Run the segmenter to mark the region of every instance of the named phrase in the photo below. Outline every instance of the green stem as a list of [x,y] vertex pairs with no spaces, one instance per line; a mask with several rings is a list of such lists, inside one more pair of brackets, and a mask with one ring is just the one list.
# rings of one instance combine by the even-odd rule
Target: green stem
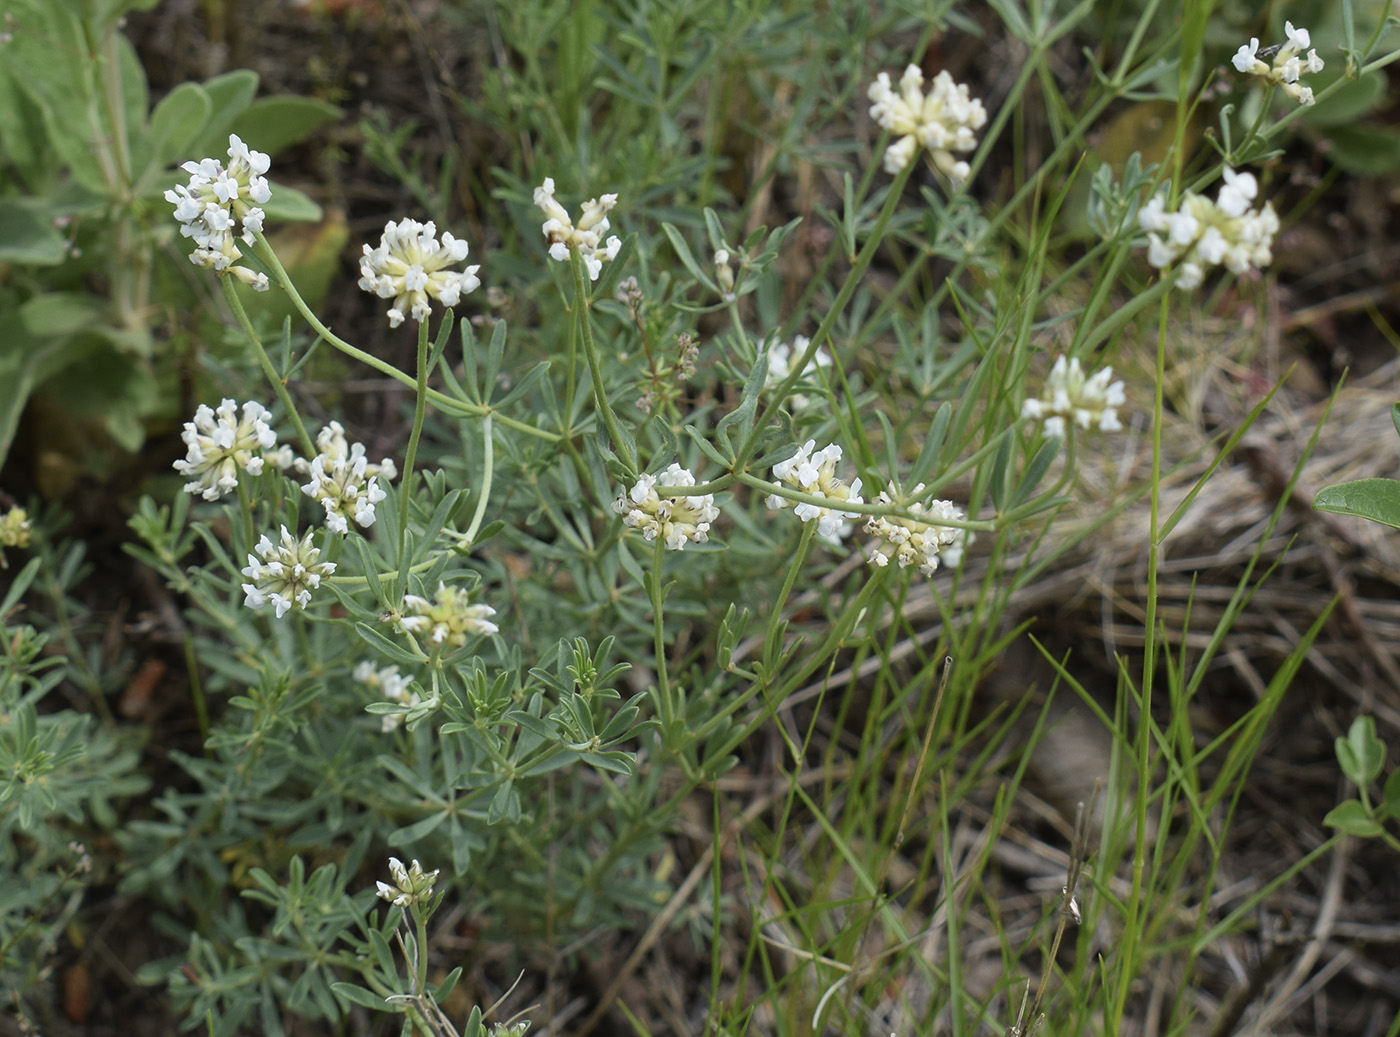
[[400,484],[399,531],[399,559],[401,564],[407,556],[407,543],[415,460],[417,449],[425,418],[427,397],[427,379],[428,333],[427,324],[425,320],[418,324],[417,372],[414,420],[405,455],[404,469]]
[[672,700],[666,662],[666,640],[664,622],[664,602],[665,590],[663,584],[664,540],[660,535],[655,539],[648,590],[653,610],[653,632],[658,714],[662,725],[662,741],[668,748],[672,748],[673,727],[676,716],[675,704]]
[[591,305],[582,256],[573,251],[571,257],[575,286],[575,315],[580,331],[593,386],[596,407],[607,430],[614,449],[619,458],[633,474],[639,470],[634,447],[630,439],[625,436],[608,401],[603,381],[601,363],[593,336],[591,325]]
[[294,405],[284,380],[279,376],[249,319],[235,288],[232,277],[222,273],[219,277],[226,301],[253,348],[263,373],[273,388],[282,404],[285,412],[294,425],[304,453],[309,458],[316,455],[315,443],[308,434]]
[[477,502],[470,525],[464,536],[464,543],[470,545],[474,540],[481,526],[487,504],[492,490],[494,462],[493,419],[489,415],[483,419],[483,470],[482,483],[479,489]]
[[[341,352],[407,387],[416,387],[415,379],[379,358],[354,346],[335,335],[323,324],[298,293],[262,232],[255,232],[255,238],[261,246],[259,257],[273,272],[278,286],[284,290],[296,309],[319,336]],[[446,412],[456,416],[476,417],[495,416],[500,423],[517,431],[553,442],[560,439],[559,434],[500,413],[491,407],[476,404],[450,396],[437,390],[428,389],[427,398]]]

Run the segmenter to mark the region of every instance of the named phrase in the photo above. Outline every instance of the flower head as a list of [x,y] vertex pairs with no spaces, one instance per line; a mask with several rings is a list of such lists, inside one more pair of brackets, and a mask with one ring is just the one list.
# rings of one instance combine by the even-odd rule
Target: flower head
[[[420,696],[411,690],[412,679],[399,674],[397,665],[377,669],[372,662],[365,661],[358,664],[351,675],[355,680],[377,690],[389,701],[411,709],[422,704]],[[388,733],[394,731],[401,724],[403,714],[390,714],[381,715],[381,732]]]
[[1038,399],[1029,398],[1023,402],[1022,417],[1043,421],[1046,436],[1064,437],[1066,430],[1066,419],[1084,430],[1115,431],[1121,429],[1116,408],[1126,402],[1122,382],[1111,382],[1113,368],[1105,367],[1086,379],[1078,359],[1061,356],[1055,362]]
[[1193,192],[1185,192],[1177,212],[1167,212],[1161,195],[1155,196],[1139,211],[1139,225],[1148,233],[1150,265],[1161,269],[1181,260],[1176,286],[1186,291],[1199,286],[1208,267],[1220,264],[1237,274],[1266,266],[1272,261],[1271,244],[1280,224],[1270,202],[1257,212],[1250,208],[1259,190],[1254,175],[1225,168],[1223,184],[1214,202]]
[[395,906],[406,907],[412,904],[424,904],[432,897],[433,885],[440,873],[440,868],[425,873],[416,858],[407,869],[396,857],[390,857],[389,865],[394,886],[379,880],[376,884],[378,896],[388,901]]
[[246,597],[244,604],[252,609],[260,609],[270,602],[274,606],[276,617],[280,619],[289,609],[305,609],[313,591],[318,588],[321,578],[333,574],[337,566],[331,562],[318,562],[320,551],[312,545],[312,535],[309,531],[300,542],[282,525],[280,543],[275,545],[265,533],[256,547],[256,554],[248,554],[248,566],[240,571],[253,582],[241,584]]
[[[806,336],[799,335],[794,338],[792,345],[782,342],[775,342],[768,348],[768,367],[765,379],[765,389],[774,389],[791,374],[792,364],[805,353],[811,342]],[[825,349],[819,347],[814,354],[808,366],[803,368],[805,375],[813,368],[831,367],[832,359]],[[793,408],[802,409],[809,399],[803,394],[794,393],[789,398]]]
[[30,544],[31,523],[24,508],[18,507],[12,507],[0,520],[0,548],[6,547],[27,548]]
[[327,527],[337,533],[347,533],[350,518],[365,529],[375,522],[375,505],[384,500],[387,493],[379,486],[378,479],[390,480],[398,474],[393,460],[383,459],[378,465],[367,462],[363,444],[349,444],[339,422],[333,421],[317,435],[318,454],[310,461],[298,459],[294,467],[311,478],[302,488],[303,493],[321,503],[325,511]]
[[404,615],[399,620],[400,629],[417,637],[432,646],[463,647],[470,637],[493,635],[500,629],[488,619],[495,614],[495,609],[485,604],[469,605],[469,594],[465,589],[449,586],[440,582],[433,602],[415,595],[406,595],[404,599]]
[[465,260],[469,250],[468,243],[445,231],[439,243],[434,222],[422,224],[410,219],[387,223],[378,247],[363,246],[359,287],[382,298],[395,300],[388,312],[390,327],[397,327],[409,316],[421,324],[429,317],[430,309],[429,298],[436,299],[448,308],[455,307],[462,296],[475,290],[481,284],[476,275],[479,265],[468,266],[463,272],[446,269]]
[[972,98],[966,85],[956,83],[945,69],[936,76],[927,95],[923,92],[924,78],[919,66],[912,64],[905,69],[897,93],[891,85],[888,73],[881,72],[866,94],[872,103],[870,114],[882,128],[899,138],[887,148],[884,158],[884,170],[895,174],[906,166],[920,146],[928,149],[933,162],[955,185],[964,182],[971,171],[968,163],[954,158],[952,152],[970,152],[978,146],[975,132],[987,122],[987,114],[980,100]]
[[893,517],[869,516],[864,527],[865,532],[877,538],[868,560],[873,564],[885,568],[893,558],[901,568],[916,565],[924,576],[931,576],[939,566],[941,556],[956,565],[952,558],[955,547],[960,557],[965,531],[961,528],[939,524],[939,520],[962,520],[966,515],[950,501],[938,500],[930,502],[926,509],[923,503],[911,500],[919,495],[925,487],[918,483],[907,496],[900,493],[898,486],[893,487],[894,493],[880,492],[873,503],[885,505],[892,504],[912,513],[929,515],[929,521]]
[[266,154],[249,149],[237,135],[229,134],[228,167],[213,158],[187,162],[180,167],[190,174],[189,183],[164,192],[166,200],[175,204],[174,214],[181,224],[182,235],[193,239],[197,247],[190,260],[196,265],[234,274],[257,290],[267,290],[267,276],[236,264],[239,253],[234,243],[235,233],[246,245],[254,242],[253,232],[262,230],[264,211],[260,207],[270,199],[270,187],[264,175],[269,167],[270,159]]
[[186,458],[174,462],[173,467],[182,474],[195,477],[183,487],[186,492],[199,493],[208,501],[216,500],[235,489],[238,480],[237,471],[241,469],[254,476],[260,475],[264,466],[264,456],[273,453],[277,436],[268,423],[269,412],[259,404],[251,401],[243,405],[242,418],[237,417],[238,404],[232,399],[224,398],[217,410],[200,404],[192,421],[185,423],[182,437],[188,448]]
[[1311,47],[1310,33],[1304,28],[1295,28],[1291,22],[1285,22],[1286,43],[1279,46],[1273,55],[1271,63],[1267,63],[1258,56],[1259,40],[1252,37],[1248,45],[1242,45],[1231,59],[1238,72],[1258,76],[1281,87],[1284,91],[1305,106],[1315,104],[1312,88],[1299,84],[1299,76],[1322,71],[1324,62]]
[[583,257],[590,279],[596,281],[600,275],[602,262],[615,259],[621,247],[621,240],[615,236],[602,239],[610,228],[607,215],[617,203],[617,194],[606,194],[583,203],[583,214],[576,225],[567,210],[554,198],[555,185],[552,178],[546,178],[541,186],[534,190],[534,204],[544,212],[547,218],[542,225],[542,233],[550,244],[549,254],[555,261],[568,262],[570,251],[576,251]]
[[673,486],[692,486],[696,484],[695,475],[674,462],[659,476],[643,473],[633,487],[612,503],[613,510],[623,516],[626,526],[641,529],[646,540],[653,541],[660,537],[668,549],[681,551],[688,542],[706,542],[711,524],[720,514],[712,494],[659,496],[655,488],[657,483]]
[[800,520],[818,522],[818,534],[828,540],[840,540],[851,531],[850,521],[860,516],[833,506],[842,503],[865,503],[859,495],[862,481],[858,478],[848,485],[834,474],[842,455],[841,447],[833,444],[814,452],[815,440],[810,440],[790,458],[774,466],[772,472],[775,480],[805,493],[830,500],[833,505],[820,505],[803,502],[794,502],[778,495],[770,495],[766,502],[769,509],[784,509],[793,506]]

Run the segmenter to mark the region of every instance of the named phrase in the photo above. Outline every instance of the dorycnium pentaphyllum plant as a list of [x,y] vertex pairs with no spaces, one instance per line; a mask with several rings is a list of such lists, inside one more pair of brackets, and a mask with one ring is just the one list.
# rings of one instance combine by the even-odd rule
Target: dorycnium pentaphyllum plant
[[[123,893],[149,899],[180,952],[142,968],[192,1030],[283,1033],[316,1019],[326,1032],[358,1032],[383,1013],[407,1033],[521,1035],[528,1022],[461,994],[465,928],[520,949],[514,966],[574,970],[609,933],[644,928],[661,907],[712,954],[705,1032],[941,1032],[1123,1032],[1140,1009],[1140,981],[1169,956],[1186,985],[1210,940],[1243,927],[1264,892],[1212,907],[1223,831],[1266,722],[1317,629],[1309,630],[1228,751],[1193,743],[1186,700],[1226,631],[1197,662],[1164,666],[1155,594],[1163,541],[1183,514],[1160,509],[1172,317],[1219,284],[1259,293],[1280,227],[1271,159],[1296,112],[1327,102],[1298,83],[1332,53],[1290,22],[1278,52],[1250,44],[1216,56],[1251,115],[1220,104],[1216,151],[1190,147],[1184,130],[1160,153],[1091,171],[1078,165],[1087,137],[1112,104],[1152,89],[1187,111],[1209,101],[1196,61],[1211,5],[1188,4],[1183,24],[1149,47],[1150,9],[1073,105],[1049,98],[1053,132],[1035,170],[1012,169],[1031,86],[1058,91],[1051,46],[1089,31],[1094,6],[997,4],[976,14],[1026,60],[1001,80],[940,67],[935,31],[975,49],[964,5],[935,4],[914,42],[894,13],[853,18],[829,66],[773,40],[782,12],[705,9],[726,46],[680,47],[685,30],[618,10],[619,35],[586,9],[555,27],[527,9],[502,20],[502,46],[523,52],[563,33],[553,77],[486,71],[481,97],[528,140],[475,199],[488,227],[425,212],[377,212],[373,240],[352,243],[377,330],[405,336],[404,367],[327,324],[276,246],[278,162],[253,125],[192,134],[144,191],[221,336],[237,340],[236,385],[202,378],[168,487],[141,498],[132,550],[178,598],[198,748],[168,751],[181,776],[110,836]],[[1147,501],[1145,645],[1122,653],[1117,703],[1103,704],[1078,682],[1074,656],[1046,665],[1102,719],[1114,753],[1100,829],[1080,819],[1063,879],[1015,941],[997,919],[1002,978],[977,990],[962,975],[965,929],[1049,711],[989,704],[979,690],[1020,634],[1019,591],[1139,500]],[[1,615],[9,654],[0,687],[27,728],[6,752],[34,771],[83,756],[77,734],[32,708],[54,685],[40,632]],[[9,973],[63,921],[56,900],[86,881],[88,853],[48,839],[29,901],[3,917]],[[117,745],[90,740],[86,760],[112,787],[4,793],[0,823],[37,831],[53,816],[97,819],[132,767]],[[339,373],[398,383],[406,433],[375,461],[345,399],[306,374],[333,352]],[[817,163],[840,200],[768,230],[763,199],[794,164]],[[770,147],[744,197],[729,194],[721,141],[742,130]],[[712,813],[714,834],[685,883],[673,880],[678,831]],[[735,809],[759,733],[772,735],[764,788]],[[29,551],[30,515],[16,506],[0,519],[0,549]],[[739,89],[774,118],[758,127],[718,101]],[[626,970],[589,1006],[591,1027],[616,1004]],[[1151,439],[1151,475],[1134,478],[1127,450]],[[1366,75],[1381,30],[1344,59]],[[43,557],[26,564],[6,611],[45,569]],[[1155,364],[1133,348],[1157,313]],[[295,318],[281,329],[264,317],[271,298]],[[913,846],[920,863],[904,875],[892,863]],[[1172,1008],[1169,1028],[1189,1026],[1190,1008]],[[206,83],[206,101],[242,95]]]

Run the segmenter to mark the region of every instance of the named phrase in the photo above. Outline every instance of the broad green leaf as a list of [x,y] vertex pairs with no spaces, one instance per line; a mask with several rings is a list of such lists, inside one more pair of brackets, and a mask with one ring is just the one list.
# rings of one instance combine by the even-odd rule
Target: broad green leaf
[[1395,528],[1400,528],[1400,481],[1374,478],[1345,483],[1323,488],[1315,497],[1313,505],[1316,510],[1370,519]]
[[1383,788],[1384,801],[1388,815],[1395,818],[1400,818],[1400,768],[1396,768],[1388,777]]
[[268,203],[263,206],[268,221],[299,222],[315,222],[321,220],[323,215],[322,208],[308,196],[294,188],[270,182],[271,195]]
[[1377,739],[1375,721],[1371,716],[1361,716],[1353,722],[1346,737],[1338,737],[1335,741],[1335,750],[1344,775],[1361,789],[1367,787],[1376,779],[1384,765],[1386,750],[1384,743]]
[[212,113],[204,130],[191,148],[191,153],[183,158],[195,160],[205,157],[225,157],[227,150],[229,133],[235,121],[254,99],[259,81],[258,74],[249,70],[241,69],[208,79],[203,86],[212,103]]
[[0,198],[0,262],[34,266],[51,266],[64,262],[68,256],[67,243],[54,227],[51,220],[44,218],[28,200],[17,198]]
[[103,321],[107,306],[99,297],[79,292],[52,292],[38,295],[26,301],[19,309],[20,319],[26,331],[37,337],[69,335],[90,329]]
[[1324,824],[1348,834],[1363,837],[1371,837],[1380,834],[1383,829],[1366,811],[1362,803],[1355,799],[1345,801],[1328,813],[1324,819]]
[[1349,172],[1370,176],[1385,175],[1400,169],[1400,132],[1392,128],[1372,125],[1332,127],[1327,133],[1331,146],[1326,155],[1335,163]]
[[157,105],[151,115],[149,129],[145,143],[148,167],[142,179],[160,177],[168,167],[196,157],[190,153],[195,141],[205,128],[213,111],[213,102],[202,86],[186,82],[175,88]]
[[320,126],[338,119],[343,115],[340,108],[322,100],[292,95],[284,95],[256,100],[234,119],[232,128],[251,148],[273,155],[303,138]]
[[[1316,127],[1327,129],[1354,125],[1357,121],[1377,106],[1386,93],[1387,79],[1383,71],[1378,70],[1345,83],[1333,93],[1305,110],[1304,120]],[[1319,93],[1342,77],[1342,62],[1329,62],[1329,67],[1321,73],[1308,77],[1307,84]]]

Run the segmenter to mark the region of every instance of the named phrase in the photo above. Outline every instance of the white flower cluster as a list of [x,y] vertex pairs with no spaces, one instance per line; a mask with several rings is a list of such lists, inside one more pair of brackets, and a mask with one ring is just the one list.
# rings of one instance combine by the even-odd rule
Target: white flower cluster
[[391,480],[398,474],[394,462],[386,458],[376,465],[366,461],[364,446],[360,443],[348,444],[341,423],[333,421],[319,432],[317,438],[318,454],[309,461],[297,459],[296,468],[311,479],[300,488],[304,494],[320,502],[325,511],[327,529],[343,534],[347,532],[349,518],[365,529],[375,523],[375,505],[384,500],[387,494],[379,485],[378,479]]
[[391,327],[397,327],[409,316],[421,324],[428,319],[430,309],[429,298],[436,299],[448,308],[456,307],[462,295],[474,291],[481,283],[476,275],[479,265],[468,266],[463,272],[446,269],[466,259],[469,249],[468,243],[445,231],[439,243],[434,222],[422,224],[410,219],[387,223],[378,247],[363,246],[359,287],[382,298],[395,300],[387,314]]
[[269,413],[262,405],[251,401],[243,405],[243,416],[239,420],[236,400],[225,398],[216,410],[201,403],[192,421],[185,423],[182,437],[188,448],[186,458],[174,462],[173,467],[182,474],[196,478],[184,486],[185,492],[201,494],[205,500],[213,501],[234,490],[238,480],[237,471],[241,469],[254,476],[261,475],[265,462],[264,455],[271,456],[277,437],[268,423]]
[[852,528],[848,521],[859,518],[859,514],[845,511],[836,506],[841,503],[863,504],[864,500],[859,495],[861,481],[858,477],[848,486],[834,474],[842,455],[841,447],[833,444],[814,452],[815,440],[810,440],[790,458],[774,466],[772,472],[775,480],[808,494],[830,500],[832,504],[828,506],[792,501],[777,495],[770,495],[765,502],[770,509],[794,507],[799,520],[817,522],[819,535],[827,540],[838,541],[848,535]]
[[641,529],[646,540],[653,541],[660,537],[669,550],[682,550],[688,542],[706,543],[711,524],[720,514],[712,494],[690,496],[678,495],[660,496],[655,489],[656,483],[673,486],[694,486],[696,482],[694,475],[674,462],[660,476],[643,473],[633,487],[612,503],[613,510],[623,516],[626,526]]
[[[1258,56],[1260,40],[1252,37],[1248,45],[1242,45],[1233,57],[1232,62],[1239,72],[1259,76],[1282,87],[1285,92],[1305,106],[1315,104],[1313,90],[1299,83],[1299,76],[1322,71],[1324,62],[1311,47],[1310,35],[1307,29],[1294,27],[1291,22],[1285,22],[1285,30],[1288,42],[1278,47],[1272,58],[1272,63],[1267,63]],[[1307,57],[1299,57],[1305,51]]]
[[[419,694],[409,691],[413,679],[400,675],[397,666],[378,668],[371,662],[363,661],[357,665],[352,674],[355,680],[377,690],[389,701],[411,708],[422,704]],[[381,733],[390,733],[399,727],[403,716],[399,714],[383,714],[381,718]]]
[[470,605],[468,591],[440,582],[433,602],[416,595],[406,595],[404,599],[404,615],[398,620],[400,629],[435,647],[459,648],[464,646],[470,637],[493,635],[499,628],[488,619],[495,614],[494,608],[484,604]]
[[596,199],[591,199],[583,204],[583,216],[575,225],[569,213],[554,197],[555,184],[552,178],[546,178],[541,186],[534,190],[534,202],[548,217],[542,225],[542,232],[550,244],[549,254],[555,261],[568,262],[570,251],[576,251],[583,257],[590,279],[596,281],[600,275],[602,262],[616,257],[621,247],[621,240],[615,236],[602,239],[610,228],[607,214],[617,203],[617,194],[605,194]]
[[198,246],[190,258],[195,265],[233,274],[259,291],[268,289],[267,276],[236,264],[239,254],[234,242],[235,232],[248,245],[254,241],[253,232],[262,230],[264,211],[260,207],[270,199],[270,188],[265,176],[271,161],[266,154],[249,149],[237,135],[229,134],[228,168],[215,158],[209,158],[185,163],[180,167],[191,175],[188,185],[179,185],[163,194],[166,200],[175,204],[174,214],[182,225],[182,234],[193,239]]
[[[870,516],[865,525],[865,532],[876,537],[877,541],[868,560],[876,566],[886,567],[893,558],[901,568],[915,565],[924,576],[932,576],[939,566],[941,557],[946,564],[955,567],[960,561],[966,537],[963,529],[940,524],[944,520],[963,520],[966,514],[949,500],[933,500],[926,509],[921,502],[905,503],[906,498],[894,487],[896,493],[880,492],[873,503],[885,505],[894,504],[916,514],[927,514],[930,521]],[[918,483],[907,497],[916,497],[925,487]]]
[[888,73],[882,72],[868,90],[868,97],[873,103],[869,113],[882,128],[899,138],[886,149],[883,170],[894,174],[905,168],[920,146],[928,149],[934,165],[958,185],[966,180],[970,172],[969,163],[954,158],[952,152],[970,152],[978,143],[974,132],[987,122],[987,113],[980,100],[971,97],[968,86],[956,83],[945,69],[937,75],[927,96],[923,92],[924,78],[919,66],[910,63],[901,78],[898,93],[892,88]]
[[255,549],[262,561],[252,553],[248,555],[248,566],[240,571],[252,582],[242,584],[247,608],[260,609],[270,602],[274,606],[276,617],[280,619],[290,609],[305,609],[313,591],[319,587],[321,578],[335,573],[336,564],[332,562],[318,562],[320,551],[312,545],[312,536],[310,532],[299,542],[285,526],[281,527],[280,544],[274,544],[265,533]]
[[[796,359],[800,359],[810,345],[810,339],[798,334],[791,345],[783,342],[775,342],[768,350],[768,368],[765,385],[770,388],[777,385],[791,373],[791,364]],[[818,348],[811,361],[818,367],[830,367],[833,361],[826,349]]]
[[1046,436],[1065,437],[1067,420],[1085,430],[1096,429],[1107,432],[1121,429],[1116,408],[1126,402],[1122,381],[1111,383],[1112,367],[1104,367],[1087,380],[1078,359],[1060,356],[1054,364],[1042,390],[1041,398],[1027,398],[1022,405],[1022,417],[1043,422]]
[[376,884],[378,896],[395,906],[406,907],[412,904],[426,903],[432,896],[434,883],[440,873],[440,869],[425,873],[416,858],[407,869],[398,858],[390,857],[389,865],[394,886],[379,880]]
[[1167,212],[1163,195],[1154,196],[1139,212],[1139,224],[1149,235],[1148,263],[1160,270],[1181,259],[1176,287],[1187,291],[1201,284],[1206,268],[1219,264],[1237,274],[1267,266],[1272,260],[1271,246],[1280,224],[1270,202],[1257,212],[1250,207],[1259,190],[1253,174],[1224,169],[1224,182],[1215,202],[1189,191],[1184,194],[1177,212]]

